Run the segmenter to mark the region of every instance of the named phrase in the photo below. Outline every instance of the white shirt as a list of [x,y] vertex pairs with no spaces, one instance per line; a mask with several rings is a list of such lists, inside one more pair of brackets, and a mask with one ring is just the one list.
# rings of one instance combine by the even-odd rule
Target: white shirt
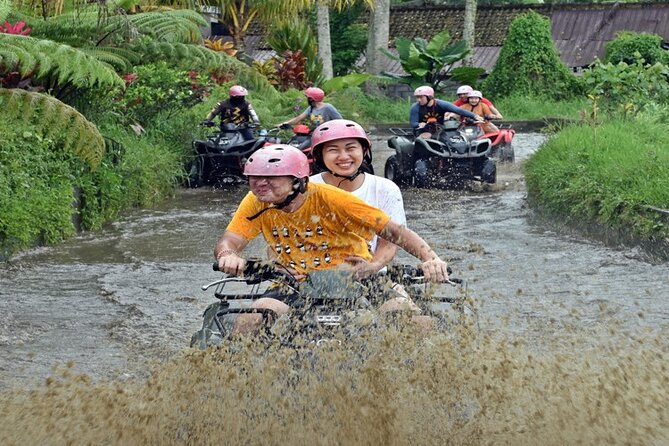
[[[369,204],[382,210],[388,214],[392,221],[400,225],[406,225],[406,217],[403,205],[403,200],[400,189],[395,183],[388,179],[366,173],[364,176],[364,181],[360,187],[350,193],[363,200]],[[322,173],[310,176],[309,181],[321,184],[326,183],[323,179]],[[370,244],[370,248],[372,253],[376,250],[378,240],[378,236],[375,235]]]

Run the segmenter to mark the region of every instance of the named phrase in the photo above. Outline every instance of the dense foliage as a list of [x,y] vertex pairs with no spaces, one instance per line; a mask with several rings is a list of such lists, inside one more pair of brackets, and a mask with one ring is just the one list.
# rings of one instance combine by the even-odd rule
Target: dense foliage
[[632,116],[652,104],[669,104],[669,66],[658,63],[653,65],[645,64],[640,60],[630,64],[620,62],[616,64],[608,63],[597,63],[590,69],[584,72],[583,79],[586,90],[607,112],[619,112],[628,116]]
[[330,29],[331,35],[337,36],[331,42],[334,76],[342,76],[354,71],[354,66],[360,55],[366,48],[368,37],[368,25],[356,22],[365,7],[361,4],[356,4],[355,6],[347,8],[341,11],[332,11],[330,22]]
[[652,65],[656,63],[669,64],[669,52],[661,47],[663,40],[661,36],[654,34],[626,32],[621,32],[617,34],[616,38],[605,45],[606,50],[604,62],[615,64],[622,62],[629,64],[633,64],[640,58],[646,63]]
[[508,96],[515,94],[542,96],[554,98],[567,98],[578,92],[578,86],[577,79],[561,61],[550,34],[550,19],[531,11],[516,17],[510,26],[508,35],[493,70],[484,83],[483,87],[486,94],[493,97]]

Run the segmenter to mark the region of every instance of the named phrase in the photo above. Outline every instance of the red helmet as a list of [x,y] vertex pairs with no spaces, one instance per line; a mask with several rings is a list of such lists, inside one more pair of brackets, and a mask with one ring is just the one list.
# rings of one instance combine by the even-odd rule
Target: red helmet
[[421,96],[434,97],[434,90],[432,87],[428,86],[419,86],[421,87],[416,88],[414,92],[414,96]]
[[312,132],[311,143],[312,154],[319,169],[326,169],[322,157],[322,149],[324,144],[331,141],[348,138],[354,138],[359,140],[363,148],[363,160],[371,165],[372,160],[371,149],[371,143],[364,129],[357,123],[353,121],[344,119],[334,119],[326,122],[320,125]]
[[319,88],[315,87],[310,87],[305,90],[305,94],[308,98],[312,99],[317,102],[319,102],[323,100],[325,96],[325,94],[323,90]]
[[245,96],[249,95],[247,89],[241,86],[237,85],[233,86],[229,89],[229,94],[231,97],[238,96]]
[[260,148],[249,157],[244,166],[244,175],[249,176],[292,176],[296,178],[305,178],[309,176],[309,163],[306,155],[298,149],[292,146],[284,144],[272,144]]

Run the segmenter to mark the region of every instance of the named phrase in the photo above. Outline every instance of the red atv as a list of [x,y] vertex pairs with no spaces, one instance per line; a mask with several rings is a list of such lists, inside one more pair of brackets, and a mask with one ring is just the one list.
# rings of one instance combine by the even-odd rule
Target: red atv
[[515,160],[515,153],[512,145],[512,141],[515,134],[515,130],[511,128],[511,124],[500,124],[497,132],[484,133],[480,125],[478,130],[481,134],[477,139],[490,139],[492,143],[491,148],[491,158],[495,159],[499,162],[506,162],[513,163]]

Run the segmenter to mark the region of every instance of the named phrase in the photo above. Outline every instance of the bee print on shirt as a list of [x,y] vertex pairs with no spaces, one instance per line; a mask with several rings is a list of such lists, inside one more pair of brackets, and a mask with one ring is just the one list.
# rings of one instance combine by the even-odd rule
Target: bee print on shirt
[[296,245],[296,246],[300,251],[305,252],[306,252],[306,249],[304,244],[300,242],[299,241]]
[[282,247],[280,243],[276,243],[274,247],[275,252],[279,254],[282,252]]
[[276,238],[277,236],[278,238],[278,232],[277,228],[273,227],[271,233],[272,231],[272,236]]
[[323,235],[323,228],[321,226],[317,226],[316,231],[317,234],[319,235]]
[[289,244],[285,244],[284,249],[284,251],[286,254],[290,254],[291,253],[291,249]]
[[306,269],[306,262],[303,258],[301,261],[300,259],[300,266],[304,269]]
[[328,243],[325,241],[324,240],[321,244],[320,249],[323,250],[327,250],[329,247]]
[[315,257],[313,260],[314,266],[318,267],[319,265],[320,267],[321,262],[319,257]]
[[330,262],[331,264],[331,257],[329,253],[326,253],[324,257],[325,263],[329,264]]
[[305,237],[312,237],[313,235],[313,230],[311,228],[307,227],[305,233]]
[[285,237],[289,237],[289,229],[286,227],[284,227],[282,233],[283,231],[283,236]]

